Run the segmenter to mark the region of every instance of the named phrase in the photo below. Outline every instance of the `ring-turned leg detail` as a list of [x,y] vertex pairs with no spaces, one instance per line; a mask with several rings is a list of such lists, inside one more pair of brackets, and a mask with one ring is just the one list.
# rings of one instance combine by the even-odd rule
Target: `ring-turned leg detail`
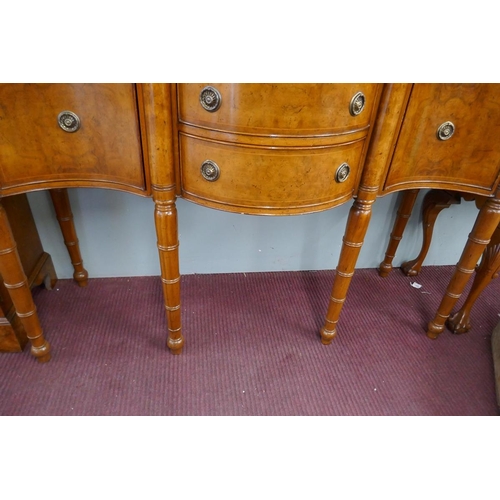
[[490,242],[483,253],[480,263],[476,270],[476,274],[470,291],[461,309],[449,317],[446,323],[447,327],[455,334],[462,334],[467,332],[471,329],[470,316],[472,308],[478,298],[491,281],[498,277],[500,269],[500,227],[497,228]]
[[67,189],[53,189],[49,191],[60,227],[63,235],[64,242],[67,248],[74,270],[73,278],[80,287],[85,287],[88,283],[88,272],[83,266],[83,261],[81,255],[70,203]]
[[416,201],[419,191],[417,188],[403,192],[400,204],[398,209],[396,218],[385,255],[384,261],[379,265],[378,272],[381,277],[387,277],[392,270],[392,263],[400,242]]
[[184,343],[181,327],[180,292],[180,274],[179,269],[177,212],[175,204],[175,196],[174,187],[160,188],[153,185],[153,195],[155,203],[155,222],[157,235],[161,274],[169,334],[166,345],[173,354],[181,354]]
[[489,198],[480,210],[473,228],[469,236],[461,257],[434,319],[428,324],[427,337],[434,339],[444,330],[444,325],[461,294],[472,273],[474,272],[474,268],[486,246],[488,245],[493,234],[500,222],[500,190],[496,193],[495,198]]
[[354,271],[356,262],[365,237],[371,215],[371,207],[375,200],[376,193],[376,189],[360,188],[360,193],[358,198],[354,203],[350,210],[343,242],[332,290],[325,322],[323,327],[320,331],[321,341],[324,345],[330,344],[337,334],[337,324],[347,293]]
[[31,353],[40,362],[45,362],[49,361],[51,357],[49,344],[44,337],[43,333],[32,297],[27,278],[24,272],[18,253],[16,245],[5,210],[0,202],[0,273],[3,278],[5,287],[8,291],[15,308],[18,317],[31,343]]

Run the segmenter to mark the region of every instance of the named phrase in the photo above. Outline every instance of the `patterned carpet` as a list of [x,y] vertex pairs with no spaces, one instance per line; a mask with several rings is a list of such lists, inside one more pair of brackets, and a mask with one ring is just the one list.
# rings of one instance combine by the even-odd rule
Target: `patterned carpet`
[[186,346],[181,356],[174,356],[165,350],[166,330],[160,280],[156,277],[91,279],[87,288],[82,289],[70,280],[60,280],[54,290],[36,289],[34,295],[45,334],[52,346],[52,361],[39,365],[26,350],[19,354],[0,354],[0,415],[394,415],[497,415],[490,336],[500,317],[499,282],[493,282],[478,301],[473,312],[473,329],[468,335],[456,336],[446,331],[434,342],[426,338],[424,328],[436,309],[453,269],[451,266],[425,267],[416,280],[423,285],[421,289],[410,287],[410,279],[397,270],[383,280],[374,269],[357,270],[339,325],[339,335],[330,346],[322,346],[319,336],[334,273],[329,271],[182,276],[182,314]]

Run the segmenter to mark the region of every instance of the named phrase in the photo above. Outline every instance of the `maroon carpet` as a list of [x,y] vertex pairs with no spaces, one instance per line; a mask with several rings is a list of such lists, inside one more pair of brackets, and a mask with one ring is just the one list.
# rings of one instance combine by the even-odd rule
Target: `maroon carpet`
[[373,270],[356,271],[339,326],[339,335],[329,347],[320,344],[318,332],[323,320],[334,272],[327,271],[184,276],[182,280],[182,313],[186,345],[183,354],[175,357],[165,350],[166,332],[160,281],[158,277],[91,279],[88,288],[80,289],[71,280],[61,280],[52,292],[40,288],[33,292],[45,333],[52,346],[53,359],[46,365],[37,364],[26,349],[22,354],[0,354],[0,415],[497,415],[490,335],[500,318],[499,281],[493,282],[474,307],[472,332],[458,337],[446,331],[435,342],[426,338],[424,328],[436,309],[453,267],[426,267],[416,280],[424,286],[420,290],[410,286],[410,280],[397,270],[384,280]]

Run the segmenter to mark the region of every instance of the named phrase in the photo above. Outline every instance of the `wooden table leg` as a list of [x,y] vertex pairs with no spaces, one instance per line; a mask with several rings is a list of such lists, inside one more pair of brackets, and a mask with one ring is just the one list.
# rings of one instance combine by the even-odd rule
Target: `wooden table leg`
[[332,290],[324,326],[320,331],[321,338],[321,342],[326,345],[330,344],[337,334],[337,325],[339,318],[355,268],[355,265],[367,231],[372,210],[372,205],[375,200],[377,192],[377,188],[373,188],[369,189],[361,187],[357,198],[350,210],[343,242]]
[[488,245],[493,234],[500,222],[500,189],[498,189],[494,198],[488,198],[480,210],[472,231],[469,236],[465,247],[452,278],[449,284],[445,295],[442,300],[434,319],[428,324],[427,337],[434,339],[444,330],[445,323],[471,275],[474,271],[474,268],[485,248]]
[[88,284],[88,272],[84,269],[77,236],[67,189],[53,189],[49,191],[60,227],[63,235],[64,242],[67,248],[74,270],[73,278],[81,288]]
[[379,105],[379,116],[385,117],[377,122],[373,130],[358,191],[356,200],[350,210],[343,242],[324,325],[320,331],[322,344],[330,344],[337,333],[337,325],[340,315],[354,271],[358,256],[364,240],[372,212],[372,206],[376,199],[389,157],[389,149],[384,145],[395,142],[396,123],[401,119],[402,102],[406,102],[411,88],[404,84],[388,84],[384,86]]
[[160,188],[153,185],[153,197],[155,204],[155,221],[157,236],[157,243],[159,254],[161,274],[169,334],[167,340],[167,346],[173,354],[181,354],[184,343],[181,328],[180,287],[180,277],[178,247],[179,249],[177,212],[175,202],[175,186]]
[[461,197],[459,193],[443,190],[431,190],[425,195],[422,206],[423,230],[423,243],[419,255],[413,260],[403,263],[401,267],[404,274],[408,276],[415,276],[420,272],[421,268],[429,249],[431,243],[434,226],[439,213],[453,204],[459,204]]
[[397,213],[396,219],[390,236],[390,240],[386,251],[384,261],[379,265],[378,272],[381,277],[387,277],[392,270],[392,262],[394,258],[408,221],[410,217],[419,192],[418,188],[402,192],[402,196]]
[[50,345],[45,339],[43,333],[32,297],[27,278],[25,274],[18,254],[16,245],[5,210],[0,202],[0,273],[3,278],[5,286],[8,290],[20,321],[23,326],[28,338],[31,342],[31,353],[40,362],[46,362],[50,360]]
[[148,149],[148,157],[151,179],[152,194],[155,205],[155,222],[164,299],[168,328],[167,346],[173,354],[181,354],[184,343],[181,327],[180,284],[178,226],[176,204],[176,184],[174,150],[171,144],[171,140],[175,135],[172,126],[172,92],[173,85],[157,84],[141,84],[142,93],[138,97],[143,100],[146,111],[143,122],[146,128],[154,131],[155,147]]
[[473,306],[479,296],[492,280],[498,277],[500,269],[500,227],[497,228],[490,242],[483,253],[480,264],[477,268],[473,283],[470,291],[463,305],[459,311],[451,315],[447,320],[446,325],[453,333],[458,334],[466,333],[471,329],[470,314]]

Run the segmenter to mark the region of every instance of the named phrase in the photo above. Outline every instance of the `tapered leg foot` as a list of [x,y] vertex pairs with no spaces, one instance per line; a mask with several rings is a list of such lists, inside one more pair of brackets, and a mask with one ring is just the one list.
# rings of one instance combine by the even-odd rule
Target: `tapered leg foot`
[[50,349],[50,345],[46,340],[45,342],[42,346],[36,347],[32,345],[30,353],[36,358],[38,362],[43,363],[50,361],[51,357]]
[[433,322],[428,323],[427,337],[434,340],[438,338],[438,337],[444,330],[444,324],[442,325],[437,324]]
[[76,283],[81,287],[86,287],[88,284],[88,273],[85,269],[83,272],[76,272],[73,274],[73,278]]
[[321,341],[322,345],[329,345],[336,336],[337,334],[336,328],[332,331],[328,330],[323,327],[320,331]]
[[392,263],[390,264],[382,262],[377,270],[380,277],[386,277],[389,275],[393,268]]
[[175,339],[169,337],[167,340],[167,346],[172,354],[177,355],[181,354],[184,344],[184,337],[181,335],[180,337]]

